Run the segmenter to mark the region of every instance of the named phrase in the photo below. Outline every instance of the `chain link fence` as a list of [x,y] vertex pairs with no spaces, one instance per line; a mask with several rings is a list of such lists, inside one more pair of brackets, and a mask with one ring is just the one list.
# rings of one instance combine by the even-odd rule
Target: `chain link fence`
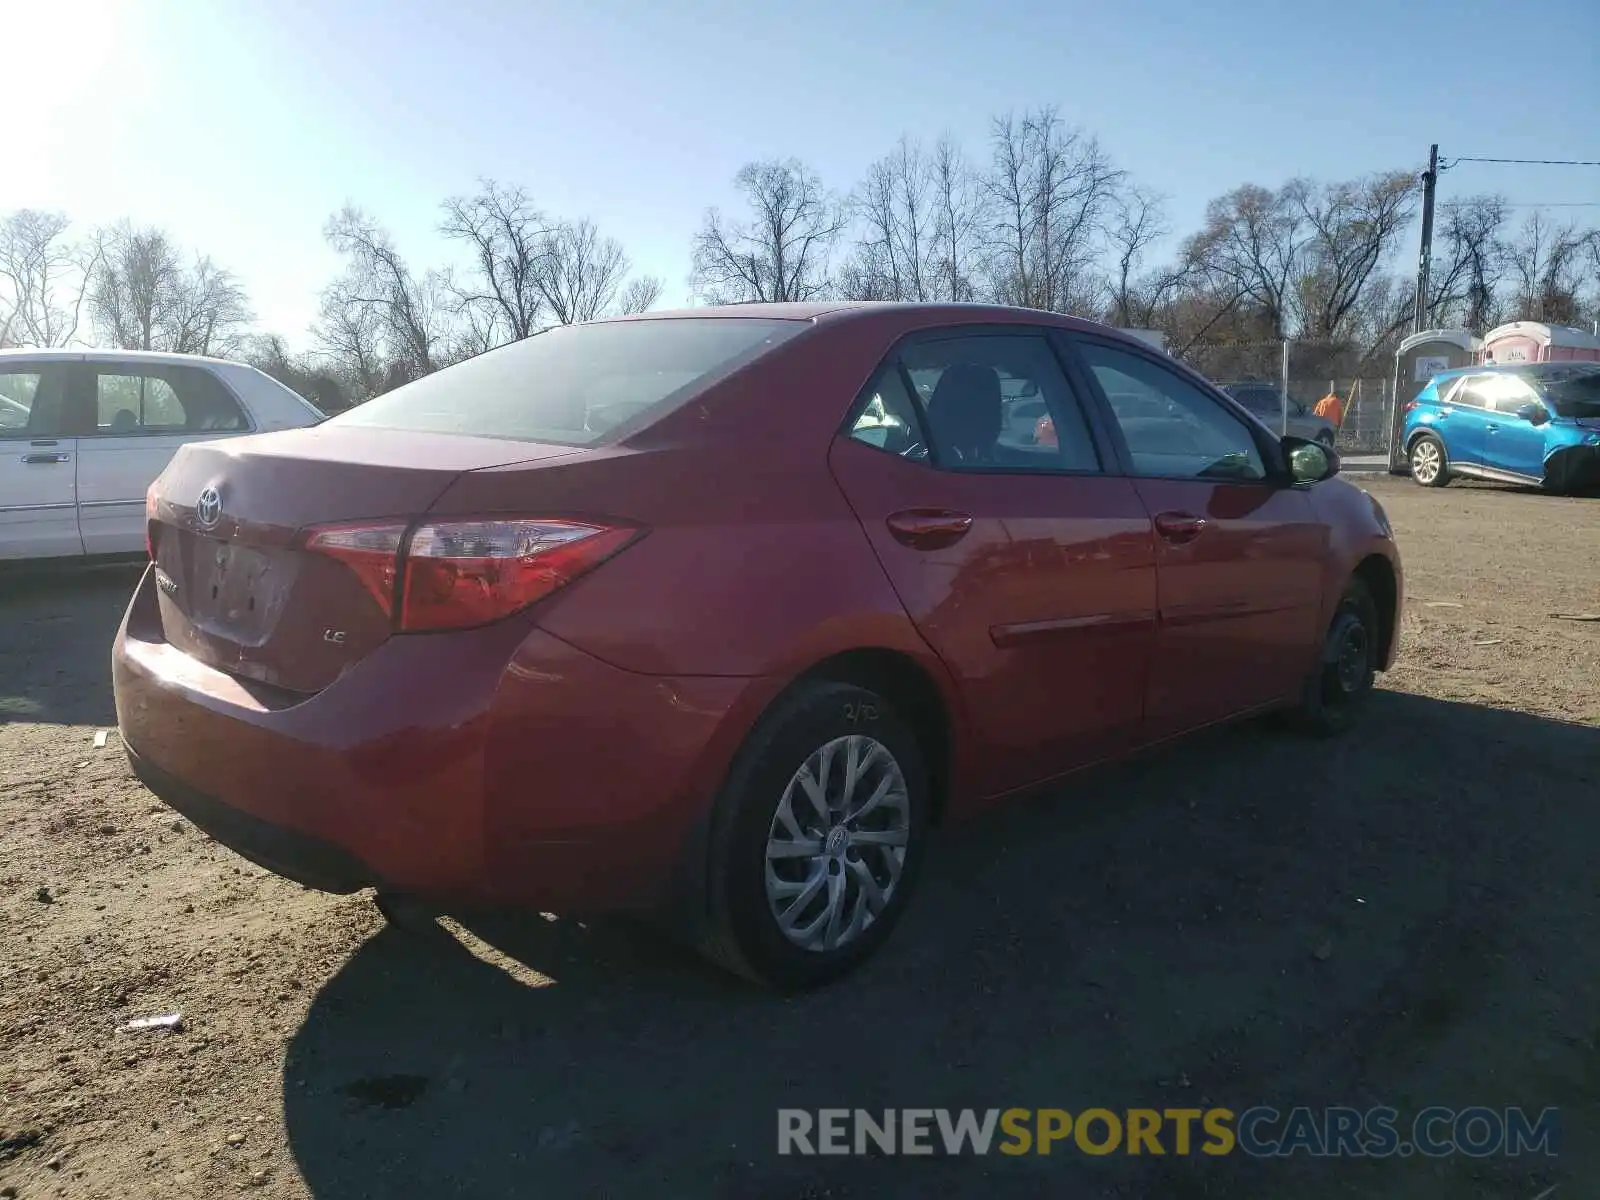
[[[1171,348],[1174,355],[1221,386],[1250,384],[1249,393],[1259,396],[1262,388],[1272,388],[1274,397],[1283,392],[1286,380],[1291,418],[1308,416],[1322,398],[1331,392],[1340,399],[1343,415],[1334,441],[1341,454],[1383,454],[1387,449],[1394,408],[1393,359],[1387,355],[1370,355],[1343,343],[1302,340],[1248,342],[1202,341]],[[1265,420],[1276,428],[1276,415],[1263,414]]]

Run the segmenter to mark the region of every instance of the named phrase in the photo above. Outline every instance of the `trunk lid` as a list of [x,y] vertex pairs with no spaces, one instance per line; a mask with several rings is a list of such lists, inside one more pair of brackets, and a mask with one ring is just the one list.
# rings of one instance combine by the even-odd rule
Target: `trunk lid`
[[465,472],[564,457],[578,452],[567,446],[356,427],[318,426],[254,437],[182,446],[156,485],[152,543],[162,627],[168,642],[211,666],[294,693],[318,692],[390,636],[393,621],[359,576],[344,563],[300,547],[307,526],[390,519],[402,523],[426,512],[445,489]]

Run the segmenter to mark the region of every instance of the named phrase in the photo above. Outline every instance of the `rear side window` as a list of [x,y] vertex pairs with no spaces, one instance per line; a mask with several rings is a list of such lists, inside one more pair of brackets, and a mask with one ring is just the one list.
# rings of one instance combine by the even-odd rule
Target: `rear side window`
[[96,368],[95,434],[106,436],[146,434],[181,434],[242,431],[249,427],[243,413],[227,389],[208,370],[164,364],[142,367],[116,365]]
[[425,377],[330,418],[329,425],[374,427],[575,445],[594,445],[627,422],[634,427],[659,419],[689,399],[716,374],[744,365],[808,328],[809,322],[755,318],[668,318],[560,327],[488,352]]
[[0,437],[9,434],[14,435],[26,432],[41,378],[41,374],[37,372],[12,371],[0,373]]

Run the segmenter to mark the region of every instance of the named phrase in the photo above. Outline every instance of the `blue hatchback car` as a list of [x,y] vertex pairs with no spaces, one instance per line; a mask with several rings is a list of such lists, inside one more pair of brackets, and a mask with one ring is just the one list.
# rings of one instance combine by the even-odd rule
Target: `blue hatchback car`
[[1600,362],[1550,362],[1542,363],[1462,368],[1437,374],[1406,407],[1402,435],[1412,478],[1422,486],[1441,487],[1457,476],[1540,486],[1556,493],[1600,485]]

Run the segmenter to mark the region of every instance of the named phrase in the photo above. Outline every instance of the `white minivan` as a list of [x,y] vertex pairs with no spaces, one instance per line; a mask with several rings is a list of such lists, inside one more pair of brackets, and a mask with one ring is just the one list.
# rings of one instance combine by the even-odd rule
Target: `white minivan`
[[199,356],[136,351],[0,349],[0,560],[91,557],[140,553],[145,547],[145,492],[182,444],[313,425],[325,417],[314,405],[263,372],[243,364]]

